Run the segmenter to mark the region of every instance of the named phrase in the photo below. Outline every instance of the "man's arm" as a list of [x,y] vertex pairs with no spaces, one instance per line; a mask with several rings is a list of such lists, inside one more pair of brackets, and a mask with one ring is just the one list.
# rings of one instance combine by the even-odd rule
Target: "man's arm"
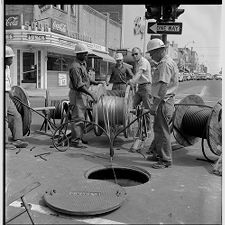
[[92,98],[94,102],[97,102],[97,97],[84,86],[86,85],[84,85],[79,88],[78,89],[79,92],[82,92],[88,95]]
[[134,76],[133,72],[128,68],[126,68],[126,73],[128,80],[133,78]]
[[143,71],[141,68],[140,71],[139,69],[135,75],[134,75],[132,79],[129,80],[129,83],[133,85],[137,83],[138,79],[140,78],[143,73]]
[[150,112],[152,115],[156,115],[156,112],[158,107],[160,103],[164,98],[167,92],[167,83],[165,83],[161,81],[160,80],[159,85],[160,85],[158,93],[158,97],[154,97],[153,102],[153,104],[150,110]]

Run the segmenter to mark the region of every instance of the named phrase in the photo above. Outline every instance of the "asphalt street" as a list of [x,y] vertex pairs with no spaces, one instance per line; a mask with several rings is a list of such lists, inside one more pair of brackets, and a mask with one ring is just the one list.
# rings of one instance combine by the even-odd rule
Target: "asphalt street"
[[[180,147],[172,135],[173,151],[173,167],[161,170],[152,169],[151,165],[155,162],[145,161],[146,152],[152,140],[152,136],[148,139],[142,152],[144,154],[128,152],[132,144],[132,138],[125,139],[121,134],[116,140],[114,148],[115,153],[112,162],[110,161],[109,148],[109,142],[105,135],[96,138],[93,132],[89,132],[85,137],[88,142],[88,149],[78,149],[71,147],[66,152],[60,152],[53,148],[50,136],[36,132],[39,129],[43,119],[33,113],[31,134],[25,138],[30,145],[24,149],[5,152],[5,183],[6,199],[33,182],[38,181],[41,185],[25,195],[26,202],[31,204],[31,211],[35,224],[171,224],[222,224],[222,177],[212,174],[212,163],[205,161],[202,153],[200,141],[193,145],[188,147]],[[94,216],[69,216],[65,214],[58,213],[48,207],[43,200],[43,196],[50,187],[61,185],[62,187],[72,180],[80,180],[85,181],[87,172],[95,168],[109,165],[114,166],[136,167],[148,172],[150,176],[148,181],[144,183],[132,186],[127,186],[123,187],[126,192],[126,199],[119,208],[113,211]],[[221,87],[218,81],[189,81],[180,85],[177,97],[177,102],[184,97],[191,94],[198,94],[204,99],[207,105],[213,106],[221,96],[222,91],[217,88],[217,92],[213,94],[215,87]],[[12,216],[18,211],[21,206],[21,201],[18,199],[6,207],[6,218]],[[24,213],[8,224],[29,224],[30,222],[28,215]],[[212,154],[205,143],[205,148],[208,156],[215,161],[218,157]],[[41,100],[37,104],[32,101],[32,105],[42,105]],[[36,156],[44,153],[48,153],[42,157]]]

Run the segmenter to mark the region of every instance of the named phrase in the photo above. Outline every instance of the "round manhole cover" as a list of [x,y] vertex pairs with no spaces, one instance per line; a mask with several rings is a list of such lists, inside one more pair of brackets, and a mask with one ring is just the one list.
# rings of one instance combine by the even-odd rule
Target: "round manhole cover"
[[92,180],[76,181],[69,185],[58,185],[48,191],[44,194],[44,199],[49,208],[62,213],[73,215],[95,215],[100,214],[114,210],[120,207],[126,198],[126,193],[124,189],[120,186],[106,181]]

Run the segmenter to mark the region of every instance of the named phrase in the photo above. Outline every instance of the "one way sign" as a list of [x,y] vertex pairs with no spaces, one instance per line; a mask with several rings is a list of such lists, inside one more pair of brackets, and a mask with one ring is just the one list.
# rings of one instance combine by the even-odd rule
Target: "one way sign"
[[182,23],[157,23],[149,22],[148,25],[147,33],[160,34],[181,34],[182,32]]

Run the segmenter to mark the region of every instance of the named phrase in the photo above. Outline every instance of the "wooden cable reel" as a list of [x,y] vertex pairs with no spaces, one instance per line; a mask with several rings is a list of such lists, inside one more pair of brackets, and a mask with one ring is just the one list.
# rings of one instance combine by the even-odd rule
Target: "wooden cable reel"
[[200,96],[194,95],[189,95],[183,99],[177,104],[175,106],[176,109],[175,112],[173,124],[173,132],[174,136],[178,143],[184,146],[189,146],[194,144],[199,141],[199,138],[206,139],[210,149],[214,154],[219,155],[221,154],[221,150],[217,150],[217,146],[222,144],[222,130],[220,126],[218,121],[219,115],[222,109],[222,104],[220,99],[213,108],[206,106],[204,102]]
[[[98,102],[93,108],[93,114],[94,122],[101,126],[101,127],[105,128],[106,126],[107,125],[111,127],[116,126],[123,126],[123,128],[127,126],[132,120],[132,114],[130,114],[131,108],[132,108],[133,98],[130,86],[127,86],[125,92],[116,90],[107,90],[106,93],[107,95],[102,96]],[[124,136],[127,138],[130,133],[130,127],[124,131]],[[107,119],[103,117],[107,117],[108,124],[105,125],[105,119]],[[100,129],[96,127],[97,132],[96,136],[98,134]]]
[[21,104],[17,99],[18,99],[24,104],[30,107],[30,104],[29,99],[27,94],[23,88],[18,86],[13,86],[11,90],[12,96],[11,100],[13,101],[17,109],[20,114],[22,119],[23,129],[23,133],[24,137],[27,133],[29,135],[31,123],[32,115],[31,110],[27,107]]

